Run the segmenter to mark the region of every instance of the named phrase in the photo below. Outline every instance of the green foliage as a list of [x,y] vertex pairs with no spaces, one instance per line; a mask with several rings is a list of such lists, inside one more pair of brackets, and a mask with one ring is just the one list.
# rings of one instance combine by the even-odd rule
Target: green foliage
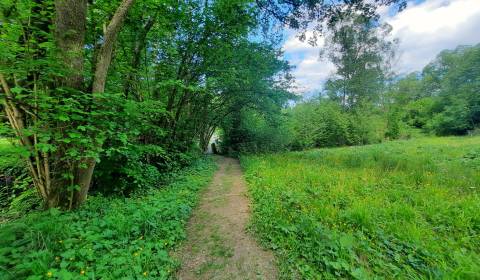
[[404,106],[403,119],[410,125],[438,135],[465,135],[479,126],[480,122],[480,82],[479,78],[480,74],[480,45],[466,47],[460,46],[455,49],[441,52],[436,59],[424,68],[421,74],[415,73],[408,76],[393,84],[395,102],[400,106]]
[[377,143],[382,141],[384,137],[385,126],[386,126],[384,118],[380,115],[375,113],[372,109],[362,108],[357,108],[356,112],[345,111],[337,102],[321,99],[318,101],[314,101],[298,104],[289,110],[289,125],[292,138],[290,145],[293,149],[303,149],[317,147],[328,147],[365,144]]
[[291,77],[289,73],[290,65],[281,59],[281,53],[277,51],[275,47],[265,44],[251,43],[234,50],[235,60],[240,60],[239,64],[244,68],[240,71],[235,69],[231,76],[226,75],[228,87],[224,89],[228,98],[223,117],[220,121],[220,125],[223,131],[222,145],[224,146],[224,151],[233,154],[248,152],[255,152],[278,151],[284,149],[288,143],[288,131],[284,128],[285,118],[281,111],[289,100],[295,99],[294,95],[288,91],[291,81]]
[[[168,174],[187,165],[197,156],[199,148],[205,149],[213,131],[222,124],[222,120],[237,107],[273,107],[277,109],[284,104],[287,95],[289,66],[283,59],[272,35],[258,35],[254,41],[251,35],[259,30],[259,7],[247,0],[183,1],[138,1],[131,6],[114,35],[112,59],[103,59],[106,41],[104,31],[122,1],[64,2],[65,9],[51,1],[4,1],[0,5],[0,22],[9,22],[0,31],[0,47],[5,53],[0,60],[0,74],[2,78],[2,92],[12,92],[3,96],[7,110],[19,112],[19,124],[8,114],[10,122],[22,140],[17,142],[30,154],[26,158],[33,181],[49,208],[59,205],[65,208],[77,207],[83,200],[90,186],[92,170],[96,168],[93,179],[94,188],[107,194],[114,193],[129,194],[135,190],[148,188],[167,178]],[[76,21],[65,21],[66,16],[56,16],[67,11],[75,15]],[[63,32],[55,32],[66,26],[71,29],[73,36],[64,36]],[[103,68],[108,70],[105,84],[98,74]]]
[[258,153],[282,151],[287,148],[290,139],[289,132],[284,123],[286,119],[284,116],[277,112],[270,115],[264,115],[253,110],[241,110],[240,113],[231,115],[224,120],[223,128],[224,136],[221,143],[222,147],[226,148],[226,153],[234,156],[245,153]]
[[387,126],[385,134],[386,139],[398,139],[400,136],[400,126],[399,113],[395,111],[392,111],[387,117]]
[[294,149],[301,149],[317,147],[329,147],[377,143],[382,141],[386,138],[393,139],[400,137],[400,128],[399,117],[395,110],[391,109],[386,110],[386,104],[381,104],[382,96],[389,73],[390,62],[394,54],[394,47],[397,41],[387,38],[392,28],[386,24],[380,25],[377,20],[359,15],[349,9],[345,9],[337,21],[329,25],[325,52],[330,60],[336,67],[336,73],[326,82],[325,90],[317,99],[298,104],[289,110],[288,128],[292,136],[290,147]]
[[191,164],[200,154],[197,148],[189,146],[180,146],[164,142],[168,130],[157,124],[158,120],[164,118],[166,113],[161,102],[153,100],[138,102],[130,100],[120,100],[123,104],[116,107],[124,113],[115,116],[115,123],[120,125],[116,130],[120,132],[114,137],[110,137],[108,142],[103,147],[104,151],[95,173],[93,190],[99,191],[105,194],[119,194],[128,195],[136,190],[152,188],[164,181],[173,173]]
[[[363,87],[360,83],[373,83],[368,78],[362,77],[344,79],[340,82],[331,80],[326,86],[327,97],[321,96],[319,99],[298,104],[289,110],[288,126],[291,134],[290,147],[296,149],[366,144],[377,143],[387,139],[421,137],[423,133],[441,135],[463,135],[471,133],[478,128],[480,121],[480,106],[478,72],[480,60],[480,45],[470,47],[459,47],[455,50],[442,52],[433,62],[424,68],[422,73],[413,73],[387,86],[383,77],[388,73],[380,67],[382,60],[377,57],[378,66],[375,71],[379,75],[375,81],[384,84],[374,92],[363,92],[369,87]],[[365,66],[359,60],[360,66],[349,62],[349,48],[354,48],[366,43],[353,38],[334,38],[346,32],[350,34],[350,28],[356,28],[355,22],[351,22],[347,25],[341,25],[333,30],[332,47],[338,45],[346,47],[343,54],[333,53],[333,58],[340,67],[338,75],[352,77],[341,72]],[[390,42],[382,42],[381,37],[375,37],[374,27],[364,39],[370,38],[379,44],[386,44],[385,49],[392,51]],[[357,100],[355,104],[350,104],[349,100]]]
[[383,89],[390,70],[389,71],[390,62],[394,55],[396,41],[388,38],[392,28],[387,24],[380,24],[378,20],[362,16],[355,12],[347,9],[341,13],[342,16],[340,20],[334,24],[329,26],[330,32],[326,40],[326,51],[331,62],[336,66],[336,73],[327,81],[325,86],[327,94],[331,99],[341,104],[344,108],[353,110],[360,106],[378,102],[380,93]]
[[3,137],[0,141],[0,215],[7,217],[14,215],[24,214],[41,203],[36,196],[36,192],[31,184],[31,180],[29,177],[23,161],[21,157],[22,149]]
[[196,149],[192,149],[183,153],[180,149],[174,149],[166,151],[159,146],[153,145],[130,145],[126,148],[119,151],[112,152],[102,158],[102,160],[97,167],[94,182],[93,191],[98,191],[104,194],[117,194],[128,195],[132,192],[154,188],[160,183],[167,182],[175,177],[175,173],[187,167],[200,157],[201,153]]
[[341,146],[351,144],[350,131],[350,124],[348,117],[337,103],[329,102],[321,102],[312,102],[298,105],[291,109],[291,130],[293,133],[293,148],[299,149],[303,148]]
[[240,161],[245,170],[253,201],[253,228],[265,245],[274,250],[280,261],[283,279],[476,279],[480,273],[480,221],[479,217],[480,205],[479,189],[480,185],[479,137],[460,138],[428,138],[406,141],[397,141],[368,146],[328,149],[260,156],[243,156]]
[[199,190],[209,182],[215,168],[211,158],[204,158],[191,167],[181,172],[173,182],[166,186],[127,198],[108,198],[101,196],[91,197],[85,205],[76,211],[64,212],[54,209],[44,212],[32,213],[16,221],[0,224],[0,279],[87,279],[91,278],[112,279],[169,279],[178,265],[167,253],[177,245],[179,241],[185,238],[185,228],[186,222],[197,200]]
[[403,111],[404,119],[405,123],[412,127],[419,128],[425,128],[432,117],[432,109],[434,105],[435,101],[433,98],[425,97],[427,98],[422,98],[411,102],[407,104],[403,107]]

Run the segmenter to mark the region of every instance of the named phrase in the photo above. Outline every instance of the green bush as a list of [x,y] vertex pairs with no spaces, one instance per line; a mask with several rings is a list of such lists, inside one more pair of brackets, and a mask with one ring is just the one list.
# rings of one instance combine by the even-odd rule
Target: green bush
[[432,111],[435,102],[433,98],[429,97],[425,97],[411,102],[407,104],[402,108],[403,114],[403,121],[412,127],[417,128],[426,128],[427,124],[432,117],[433,112]]
[[100,192],[103,194],[116,194],[129,195],[133,192],[156,187],[160,181],[164,183],[175,177],[176,172],[192,164],[201,155],[198,149],[191,148],[190,150],[184,151],[174,148],[167,150],[160,146],[156,145],[151,145],[131,144],[128,148],[112,151],[103,156],[101,161],[96,168],[94,176],[94,184],[92,191]]
[[437,135],[464,135],[468,133],[468,131],[474,128],[471,121],[471,117],[469,111],[468,105],[465,101],[461,100],[457,100],[444,109],[444,111],[436,114],[428,124],[428,127]]
[[387,115],[387,126],[385,134],[386,139],[398,139],[400,136],[401,131],[400,130],[400,121],[398,112],[396,110]]
[[381,142],[384,138],[386,123],[383,116],[373,112],[373,110],[360,108],[354,112],[347,112],[338,104],[332,101],[324,100],[299,104],[290,110],[289,126],[292,136],[290,145],[292,149],[297,150],[316,147],[329,147],[377,143]]
[[244,153],[254,153],[275,152],[285,150],[290,140],[288,128],[285,125],[285,117],[281,114],[271,116],[267,114],[264,115],[253,110],[245,109],[226,118],[222,127],[223,131],[221,146],[227,148],[225,152],[233,156]]
[[32,213],[15,221],[0,225],[0,279],[97,279],[168,279],[177,265],[167,252],[185,237],[185,224],[197,200],[199,190],[208,183],[214,170],[213,161],[209,158],[204,158],[177,176],[176,180],[167,186],[135,195],[129,198],[108,198],[100,196],[89,197],[88,202],[77,211],[64,212],[54,209],[44,212]]
[[33,188],[32,183],[24,163],[21,157],[22,149],[14,145],[7,139],[0,139],[0,214],[8,216],[16,215],[20,215],[27,212],[33,208],[40,205],[41,201],[36,196],[36,192]]

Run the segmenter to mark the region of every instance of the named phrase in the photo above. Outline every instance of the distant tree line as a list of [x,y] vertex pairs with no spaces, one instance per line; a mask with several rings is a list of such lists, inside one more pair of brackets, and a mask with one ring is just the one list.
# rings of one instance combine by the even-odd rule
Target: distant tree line
[[392,63],[395,59],[395,52],[397,41],[389,36],[391,28],[388,24],[380,24],[377,19],[367,18],[352,12],[344,11],[341,19],[329,25],[326,35],[326,45],[321,53],[333,62],[337,70],[327,81],[324,89],[317,98],[306,101],[301,101],[280,111],[263,110],[264,115],[243,110],[244,118],[234,127],[241,128],[234,133],[227,133],[226,144],[241,152],[276,151],[288,149],[295,150],[318,147],[327,147],[376,143],[390,139],[407,138],[430,134],[439,136],[477,134],[480,127],[480,44],[475,46],[461,46],[453,50],[445,50],[421,71],[398,77],[391,70]]
[[391,103],[398,108],[403,108],[400,119],[411,127],[418,128],[425,132],[440,135],[465,135],[469,133],[477,133],[480,126],[480,44],[473,46],[461,46],[453,50],[446,50],[441,52],[434,61],[427,65],[422,71],[409,74],[392,85],[389,95]]

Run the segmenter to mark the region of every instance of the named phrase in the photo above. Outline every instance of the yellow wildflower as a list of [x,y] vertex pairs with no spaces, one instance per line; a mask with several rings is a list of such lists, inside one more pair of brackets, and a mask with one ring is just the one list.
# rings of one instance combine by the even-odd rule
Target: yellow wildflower
[[139,255],[138,251],[137,253],[136,251],[133,255],[134,257],[135,255],[135,257]]
[[147,276],[148,274],[148,272],[143,272],[143,276]]
[[53,275],[54,274],[50,271],[49,271],[46,273],[47,277],[52,277]]
[[82,269],[80,272],[81,275],[84,275],[85,273],[84,269],[83,271]]

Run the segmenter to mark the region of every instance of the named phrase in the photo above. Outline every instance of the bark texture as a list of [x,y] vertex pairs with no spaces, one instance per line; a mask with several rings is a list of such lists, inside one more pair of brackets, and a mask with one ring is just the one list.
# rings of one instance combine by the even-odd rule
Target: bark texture
[[55,38],[57,46],[61,52],[62,59],[68,71],[67,75],[62,81],[63,85],[72,88],[80,90],[83,88],[84,76],[83,78],[84,62],[84,47],[86,30],[87,0],[55,0],[55,7],[56,12],[55,23]]

